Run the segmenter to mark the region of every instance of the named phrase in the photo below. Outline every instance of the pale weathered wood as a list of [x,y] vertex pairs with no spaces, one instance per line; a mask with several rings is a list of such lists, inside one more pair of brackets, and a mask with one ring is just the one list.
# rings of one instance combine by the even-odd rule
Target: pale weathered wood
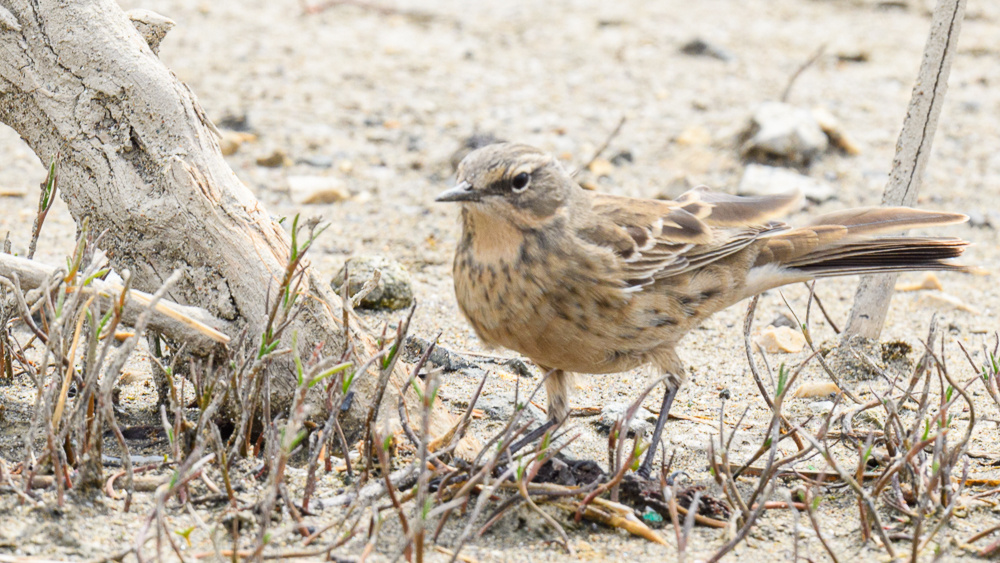
[[[276,292],[289,256],[289,237],[238,179],[221,156],[216,131],[191,92],[159,60],[114,0],[0,0],[0,120],[17,130],[44,164],[57,160],[61,195],[78,225],[87,216],[94,232],[106,231],[101,244],[115,270],[131,270],[134,287],[151,293],[177,268],[185,274],[166,296],[175,303],[197,306],[229,324],[229,335],[234,337],[246,326],[252,339],[264,329],[268,291]],[[341,304],[322,280],[310,269],[303,280],[303,310],[286,334],[297,333],[302,356],[308,358],[319,345],[326,354],[337,354],[344,346]],[[375,390],[376,372],[357,377],[354,402],[342,418],[345,432],[357,436]],[[289,405],[296,379],[287,364],[272,368],[272,408],[281,409]],[[374,352],[374,338],[354,325],[351,331],[361,356]],[[400,363],[385,399],[396,405],[396,390],[405,387],[405,366]],[[420,409],[414,393],[407,391],[406,401],[412,413]],[[450,419],[440,407],[441,432],[448,428]],[[316,411],[322,402],[312,397]]]
[[[208,355],[221,344],[227,344],[231,341],[224,331],[233,329],[228,323],[215,318],[202,309],[161,300],[152,311],[147,327],[174,341],[186,344],[188,350],[199,355]],[[25,258],[0,253],[0,277],[13,281],[16,277],[22,290],[27,291],[43,286],[56,273],[56,268]],[[121,321],[128,326],[133,326],[142,312],[148,308],[152,294],[131,289],[127,295]],[[103,298],[95,300],[102,314],[110,308],[123,289],[120,284],[94,279],[86,290]]]
[[[951,65],[955,55],[965,8],[965,0],[939,0],[933,14],[930,32],[919,73],[897,145],[893,166],[881,203],[887,206],[912,206],[916,201],[920,185],[931,151],[932,142],[945,96]],[[879,337],[893,292],[897,274],[864,275],[859,284],[846,329],[843,334],[844,339],[857,335],[874,339]]]

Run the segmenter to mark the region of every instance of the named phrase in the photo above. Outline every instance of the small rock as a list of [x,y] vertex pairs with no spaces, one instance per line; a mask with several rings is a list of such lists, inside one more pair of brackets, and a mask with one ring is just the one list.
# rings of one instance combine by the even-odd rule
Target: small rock
[[693,126],[687,128],[676,137],[675,142],[680,145],[689,146],[705,146],[712,142],[711,135],[708,130],[700,126]]
[[767,327],[755,338],[754,343],[761,349],[770,354],[781,353],[795,353],[801,351],[804,347],[806,343],[805,337],[798,331],[788,327]]
[[484,394],[480,395],[476,404],[476,408],[481,409],[487,417],[493,420],[503,420],[510,417],[513,411],[513,406],[512,404],[513,398],[500,393]]
[[632,152],[628,150],[622,150],[614,155],[610,160],[612,164],[619,167],[624,165],[633,163],[634,159]]
[[944,312],[958,310],[978,315],[978,311],[954,295],[943,293],[928,293],[924,294],[917,300],[916,305],[923,308],[928,307]]
[[791,316],[786,313],[782,312],[770,323],[770,326],[779,327],[786,327],[794,329],[798,329],[797,323]]
[[986,227],[990,226],[989,220],[984,213],[978,210],[971,210],[964,213],[969,217],[968,221],[970,226],[975,227]]
[[276,149],[268,155],[259,157],[255,160],[258,166],[275,168],[277,167],[288,166],[292,164],[286,152],[281,149]]
[[[459,355],[436,344],[428,358],[428,362],[443,369],[448,372],[474,367],[474,365]],[[406,354],[405,358],[408,362],[413,363],[417,362],[422,357],[430,343],[429,341],[415,336],[411,336],[406,338],[406,345],[404,351]]]
[[[624,417],[630,405],[626,403],[610,403],[602,408],[600,416],[593,423],[596,428],[604,433],[609,433],[617,422]],[[628,436],[642,436],[652,431],[652,424],[642,418],[644,412],[641,408],[632,419],[629,428]]]
[[921,281],[916,283],[900,283],[895,286],[895,291],[900,292],[907,292],[923,290],[943,290],[943,286],[938,277],[932,272],[926,272]]
[[728,62],[734,58],[733,54],[726,49],[699,38],[695,38],[682,46],[680,51],[685,54],[695,56],[705,56]]
[[766,102],[758,107],[752,116],[749,124],[741,136],[744,140],[740,149],[741,155],[747,159],[765,162],[780,161],[800,165],[806,165],[829,147],[828,138],[812,113],[808,110],[779,102]]
[[333,158],[325,155],[312,155],[299,159],[299,162],[306,165],[317,168],[329,168],[333,166]]
[[817,203],[836,198],[836,193],[832,186],[812,178],[787,169],[759,164],[748,164],[745,169],[738,188],[738,194],[743,195],[771,195],[784,194],[797,191],[810,201]]
[[614,168],[613,164],[608,160],[601,158],[596,158],[588,165],[588,170],[597,177],[606,177],[610,176]]
[[802,384],[792,393],[792,397],[797,398],[806,398],[823,397],[840,393],[840,389],[832,382],[824,381],[826,382],[807,382]]
[[870,61],[871,56],[870,52],[863,50],[843,50],[836,53],[837,61],[843,62],[862,63]]
[[219,140],[220,150],[224,156],[235,154],[244,143],[256,141],[257,136],[251,133],[236,131],[223,130],[221,139]]
[[350,198],[349,194],[344,187],[341,179],[331,176],[288,176],[287,180],[289,189],[289,196],[293,202],[300,205],[337,203]]
[[857,155],[861,152],[860,148],[843,130],[839,121],[834,115],[824,108],[814,108],[812,114],[822,130],[827,136],[831,144],[849,155]]
[[345,278],[345,270],[349,272],[350,280],[349,292],[351,296],[357,294],[368,280],[372,278],[376,269],[382,273],[374,289],[359,302],[359,308],[397,310],[411,305],[413,298],[411,277],[405,267],[401,264],[381,256],[370,256],[356,256],[349,259],[343,268],[334,276],[331,285],[338,294]]
[[[514,413],[514,392],[510,393],[500,393],[482,394],[476,403],[476,407],[482,410],[490,419],[507,421]],[[527,407],[521,414],[520,422],[536,422],[541,423],[548,420],[547,414],[531,403],[528,403]],[[519,400],[524,401],[525,397],[522,395]]]
[[216,124],[219,129],[224,129],[239,132],[249,133],[253,131],[248,115],[245,113],[239,113],[227,112]]
[[965,212],[969,219],[970,226],[978,228],[997,229],[1000,225],[1000,211],[990,210],[984,212],[980,210],[972,210]]

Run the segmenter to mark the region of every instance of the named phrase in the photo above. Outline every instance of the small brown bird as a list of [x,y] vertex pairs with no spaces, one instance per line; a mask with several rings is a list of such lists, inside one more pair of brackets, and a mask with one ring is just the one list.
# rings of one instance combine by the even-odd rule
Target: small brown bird
[[874,236],[912,228],[960,223],[968,219],[961,214],[882,207],[851,209],[822,215],[796,229],[770,219],[790,209],[799,200],[797,195],[742,197],[696,188],[671,201],[636,199],[582,190],[552,156],[527,145],[503,143],[486,146],[467,155],[458,167],[456,186],[438,195],[437,202],[461,202],[463,231],[454,262],[454,283],[459,306],[483,342],[520,352],[550,374],[546,381],[549,421],[542,431],[561,421],[569,414],[569,372],[596,374],[618,373],[649,363],[669,377],[651,447],[638,473],[648,478],[670,405],[685,375],[675,348],[683,336],[715,312],[768,289],[821,277],[916,270],[965,270],[946,261],[960,255],[967,243],[957,238]]

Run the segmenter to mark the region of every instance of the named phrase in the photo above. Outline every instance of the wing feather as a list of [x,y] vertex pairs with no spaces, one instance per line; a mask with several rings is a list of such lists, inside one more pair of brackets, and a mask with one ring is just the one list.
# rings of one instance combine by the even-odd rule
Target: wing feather
[[620,273],[622,284],[630,291],[638,291],[658,280],[681,274],[706,265],[742,250],[763,236],[789,229],[784,223],[770,222],[770,218],[789,209],[798,199],[798,194],[775,196],[743,197],[713,192],[701,187],[685,193],[674,201],[635,199],[605,194],[592,194],[596,223],[578,231],[581,237],[592,243],[609,249],[620,258]]

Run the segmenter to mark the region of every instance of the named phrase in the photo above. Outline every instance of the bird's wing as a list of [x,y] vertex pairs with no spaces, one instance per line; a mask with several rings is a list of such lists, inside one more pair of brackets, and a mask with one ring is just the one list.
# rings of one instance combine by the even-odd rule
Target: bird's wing
[[580,230],[580,236],[591,243],[611,249],[620,260],[620,274],[626,288],[635,292],[658,280],[693,270],[742,250],[764,234],[787,229],[786,225],[768,220],[788,209],[798,199],[797,195],[742,197],[712,192],[704,188],[696,188],[671,201],[638,199],[602,194],[591,196],[595,221]]
[[705,186],[698,186],[677,197],[672,203],[677,204],[712,227],[741,227],[767,224],[771,219],[784,215],[800,202],[801,196],[798,191],[785,194],[762,196],[739,196],[713,191]]

